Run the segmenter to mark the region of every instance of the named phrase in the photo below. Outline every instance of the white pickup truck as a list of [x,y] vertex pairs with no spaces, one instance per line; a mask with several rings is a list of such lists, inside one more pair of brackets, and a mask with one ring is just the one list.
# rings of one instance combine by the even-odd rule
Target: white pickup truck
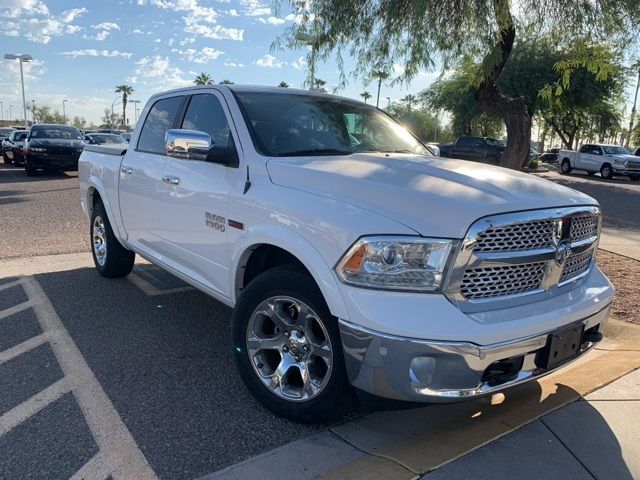
[[447,402],[489,394],[544,375],[582,355],[600,340],[615,289],[594,263],[602,217],[597,202],[589,196],[530,175],[483,164],[435,157],[406,129],[377,108],[341,97],[289,89],[215,85],[180,89],[151,97],[127,147],[86,146],[79,163],[80,199],[89,223],[93,256],[98,272],[107,277],[125,276],[131,271],[136,253],[233,308],[232,343],[238,370],[251,393],[274,413],[302,422],[327,422],[343,413],[355,390],[396,400]]
[[599,172],[603,178],[610,179],[616,176],[628,176],[632,181],[636,181],[640,180],[640,158],[631,154],[629,150],[621,146],[601,144],[583,144],[578,151],[564,150],[560,150],[558,157],[563,174],[569,174],[573,169],[586,171],[591,177]]

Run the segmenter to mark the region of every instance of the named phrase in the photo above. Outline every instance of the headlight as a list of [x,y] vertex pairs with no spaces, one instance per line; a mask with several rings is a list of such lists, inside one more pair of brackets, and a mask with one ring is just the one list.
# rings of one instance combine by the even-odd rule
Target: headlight
[[394,290],[429,291],[437,291],[442,287],[448,261],[454,246],[453,240],[415,237],[394,237],[380,236],[378,237],[365,237],[357,241],[347,252],[336,266],[336,273],[342,282],[363,287]]
[[620,165],[624,165],[626,164],[626,160],[616,159],[615,158],[614,163]]
[[47,151],[47,149],[45,148],[34,147],[29,149],[33,152],[39,153],[43,153]]

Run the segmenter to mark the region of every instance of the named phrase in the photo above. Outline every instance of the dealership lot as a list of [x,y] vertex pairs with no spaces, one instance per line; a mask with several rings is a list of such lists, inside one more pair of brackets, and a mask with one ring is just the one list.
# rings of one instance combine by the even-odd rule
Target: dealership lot
[[[493,407],[487,400],[444,409],[431,407],[397,413],[379,412],[370,416],[356,407],[337,425],[329,429],[299,425],[275,417],[254,401],[238,378],[230,353],[230,309],[145,263],[137,264],[133,275],[121,280],[106,280],[95,273],[88,250],[87,226],[79,208],[76,173],[40,176],[28,182],[22,170],[0,167],[0,222],[3,226],[0,248],[0,391],[8,392],[0,397],[0,470],[9,478],[53,477],[104,478],[104,472],[117,472],[113,478],[197,478],[282,446],[270,458],[303,441],[303,451],[324,452],[325,458],[342,462],[331,478],[356,478],[355,472],[372,470],[371,458],[387,478],[409,478],[501,435],[595,388],[571,384],[570,374],[560,378],[568,387],[553,389],[553,380],[514,391],[503,406]],[[606,227],[640,231],[640,220],[635,215],[640,186],[622,180],[600,181],[578,175],[564,177],[551,173],[544,175],[593,195],[602,203]],[[636,367],[637,355],[617,353],[617,362],[600,371],[600,386]],[[326,474],[317,464],[318,457],[306,452],[295,475]],[[425,442],[444,439],[445,433],[457,450],[425,456]],[[475,437],[467,435],[470,417],[479,411],[483,414]]]

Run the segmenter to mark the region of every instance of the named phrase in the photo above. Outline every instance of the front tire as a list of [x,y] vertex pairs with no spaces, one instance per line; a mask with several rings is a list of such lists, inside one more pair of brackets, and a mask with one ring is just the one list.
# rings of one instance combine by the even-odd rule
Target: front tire
[[306,273],[292,266],[283,266],[266,271],[253,280],[243,291],[234,309],[232,320],[234,355],[241,377],[252,395],[267,408],[277,415],[302,423],[319,424],[331,422],[343,414],[352,398],[353,391],[347,379],[337,319],[332,316],[314,280]]
[[636,181],[640,180],[640,175],[630,175],[630,177],[629,177],[631,181]]
[[130,273],[133,267],[135,259],[135,253],[123,247],[114,234],[106,213],[104,206],[100,201],[94,207],[91,215],[90,232],[90,237],[92,248],[92,254],[95,266],[99,273],[103,276],[109,278],[114,278],[126,276]]
[[561,164],[561,169],[563,174],[569,174],[572,170],[572,168],[569,160],[564,158]]
[[610,164],[607,163],[602,166],[600,171],[602,178],[607,179],[612,179],[613,177],[613,170]]

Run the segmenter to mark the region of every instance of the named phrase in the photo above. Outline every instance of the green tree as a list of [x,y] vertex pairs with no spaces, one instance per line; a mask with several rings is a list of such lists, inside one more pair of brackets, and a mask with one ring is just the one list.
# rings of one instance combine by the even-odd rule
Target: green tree
[[218,83],[221,84],[226,84],[228,85],[236,83],[232,81],[227,79],[223,79],[223,80]]
[[289,88],[290,86],[290,84],[285,81],[281,81],[278,85],[278,87],[285,88]]
[[53,124],[60,124],[64,123],[64,117],[61,112],[57,111],[52,111],[49,106],[35,106],[35,110],[33,109],[33,105],[28,105],[27,109],[32,112],[35,113],[35,117],[38,123]]
[[203,72],[201,73],[195,77],[194,82],[195,85],[210,85],[214,82],[212,78],[208,73]]
[[389,79],[389,74],[384,70],[374,70],[370,75],[372,79],[377,79],[377,90],[376,103],[376,107],[379,107],[380,94],[381,90],[381,86],[383,81]]
[[418,97],[415,95],[411,94],[407,94],[406,96],[401,99],[401,102],[406,105],[408,111],[411,111],[412,109],[413,104],[417,101]]
[[319,78],[315,78],[314,82],[314,86],[316,90],[323,92],[326,92],[326,88],[325,87],[327,83],[326,81]]
[[115,87],[115,93],[122,93],[122,126],[125,131],[127,129],[126,120],[126,108],[128,100],[129,95],[131,95],[134,91],[133,87],[124,84]]
[[105,109],[101,118],[101,124],[98,126],[102,129],[112,129],[114,125],[119,125],[122,121],[122,117],[118,114],[111,111],[110,108]]
[[87,123],[84,117],[76,116],[74,116],[72,121],[72,125],[81,130],[86,128]]
[[360,94],[360,98],[361,96],[366,104],[369,98],[371,98],[371,94],[367,91],[365,91]]
[[[400,79],[409,80],[422,70],[432,68],[437,61],[447,68],[462,56],[470,56],[478,67],[472,81],[475,97],[485,112],[501,117],[506,127],[508,139],[502,165],[519,170],[528,159],[532,121],[523,99],[506,95],[499,86],[498,82],[509,61],[516,39],[517,29],[551,35],[556,44],[574,45],[580,38],[590,43],[609,43],[624,51],[638,43],[637,20],[640,16],[640,3],[636,0],[525,0],[516,3],[510,0],[459,0],[455,1],[393,0],[316,0],[312,2],[289,0],[302,21],[291,26],[285,34],[291,44],[296,32],[313,30],[317,45],[316,54],[321,61],[337,52],[340,67],[342,51],[356,58],[358,72],[366,72],[372,69],[389,71],[395,62],[405,66]],[[571,67],[584,66],[601,80],[610,74],[599,60],[583,51],[572,58],[559,86],[560,90],[567,88],[571,80]]]

